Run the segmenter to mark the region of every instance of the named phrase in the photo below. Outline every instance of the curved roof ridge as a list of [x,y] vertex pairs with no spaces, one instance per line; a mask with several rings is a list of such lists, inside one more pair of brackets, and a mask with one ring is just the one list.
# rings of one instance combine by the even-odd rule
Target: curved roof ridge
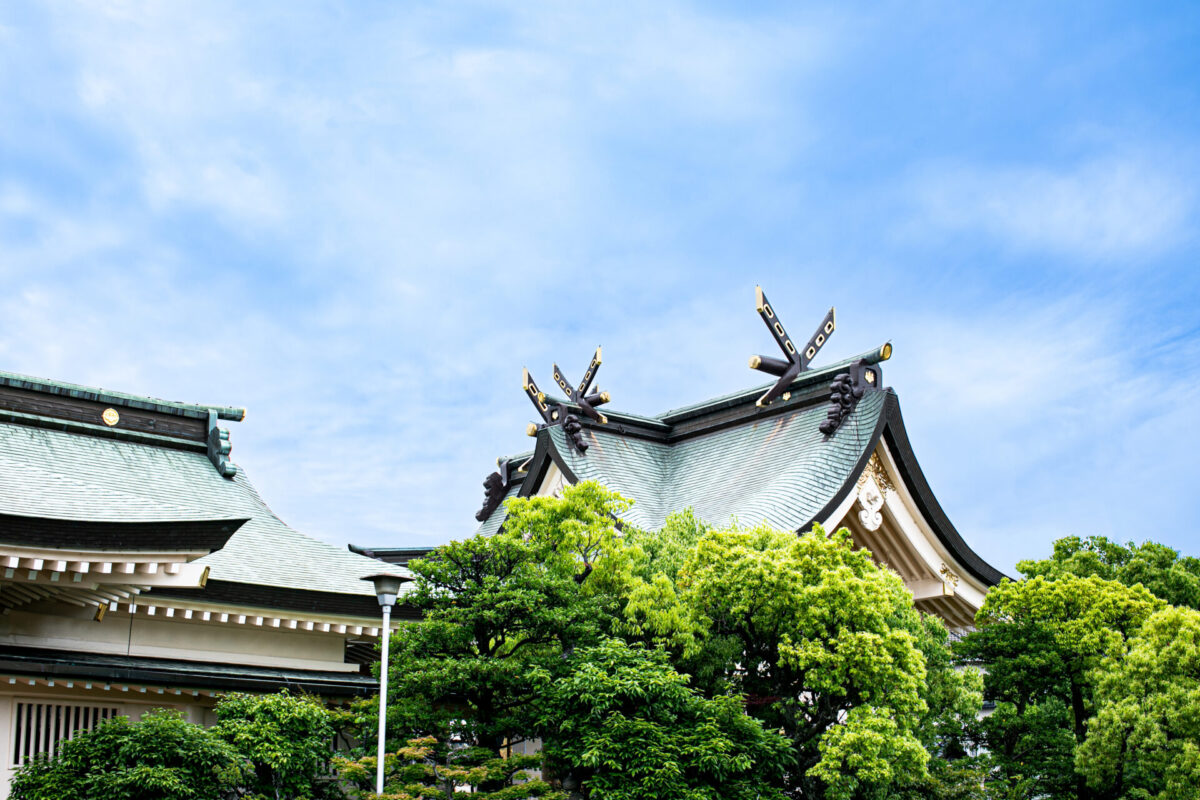
[[[774,385],[772,381],[749,388],[740,390],[703,401],[667,410],[653,416],[652,419],[670,424],[681,418],[741,400],[757,398],[765,388]],[[816,383],[821,379],[844,369],[860,359],[868,358],[879,352],[879,347],[823,367],[802,371],[789,388],[794,389]]]
[[14,373],[0,371],[0,385],[18,389],[104,403],[117,406],[201,419],[206,418],[209,411],[216,412],[220,419],[232,421],[242,421],[247,413],[241,408],[186,403],[86,386]]

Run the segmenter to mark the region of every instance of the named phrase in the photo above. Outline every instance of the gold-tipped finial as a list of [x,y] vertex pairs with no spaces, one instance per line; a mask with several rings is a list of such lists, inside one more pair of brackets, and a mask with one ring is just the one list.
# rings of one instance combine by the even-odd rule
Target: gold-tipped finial
[[809,368],[810,363],[836,328],[836,311],[831,307],[820,326],[803,349],[798,349],[784,328],[775,310],[765,296],[761,286],[756,286],[756,309],[783,353],[784,359],[755,355],[749,359],[749,367],[777,377],[776,383],[759,398],[756,405],[762,407],[782,396],[803,371]]

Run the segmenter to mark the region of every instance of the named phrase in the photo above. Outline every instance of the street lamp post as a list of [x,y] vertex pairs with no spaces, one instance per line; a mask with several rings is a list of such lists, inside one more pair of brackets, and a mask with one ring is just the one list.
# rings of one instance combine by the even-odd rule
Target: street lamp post
[[388,658],[390,634],[390,617],[392,608],[399,592],[400,585],[411,579],[392,573],[380,573],[364,577],[363,580],[369,580],[373,582],[377,598],[382,610],[382,631],[379,716],[377,758],[376,794],[383,794],[384,772],[384,758],[386,723],[386,703],[388,672]]

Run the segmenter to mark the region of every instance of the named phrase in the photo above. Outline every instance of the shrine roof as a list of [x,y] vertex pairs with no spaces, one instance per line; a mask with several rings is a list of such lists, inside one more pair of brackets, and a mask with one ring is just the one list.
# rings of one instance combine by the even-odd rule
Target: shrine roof
[[[826,417],[829,381],[864,355],[802,373],[790,386],[790,396],[763,408],[754,403],[765,387],[758,386],[647,417],[606,409],[607,425],[580,418],[590,445],[585,456],[571,446],[561,425],[546,426],[538,434],[538,447],[528,466],[533,482],[518,474],[511,479],[505,497],[529,493],[548,464],[555,463],[573,481],[594,480],[635,501],[625,520],[645,529],[660,529],[668,514],[690,507],[703,520],[714,525],[767,523],[781,529],[796,529],[816,518],[868,457],[884,411],[886,391],[869,391],[833,435],[827,438],[817,427]],[[503,505],[479,526],[476,532],[495,533],[504,519]],[[571,404],[553,397],[549,402]]]
[[848,420],[830,437],[825,437],[817,427],[826,417],[825,404],[810,404],[790,411],[666,443],[611,433],[602,426],[589,429],[591,444],[584,456],[570,446],[560,425],[545,429],[558,461],[578,480],[594,480],[636,501],[626,516],[627,521],[647,530],[662,528],[668,514],[690,507],[700,518],[713,525],[766,523],[778,529],[794,530],[815,519],[842,486],[857,476],[856,466],[866,453],[883,410],[885,393],[876,391],[864,397]]
[[[535,494],[552,465],[571,483],[592,479],[635,502],[622,519],[647,531],[662,528],[669,514],[691,508],[699,518],[714,526],[767,524],[782,530],[806,531],[814,522],[826,522],[851,492],[876,447],[884,440],[896,458],[898,469],[935,534],[963,564],[988,584],[998,583],[1002,575],[973,552],[947,519],[925,481],[905,432],[896,394],[891,388],[869,388],[829,436],[819,428],[828,416],[831,382],[854,365],[883,351],[879,350],[802,372],[772,404],[756,405],[765,387],[757,386],[651,416],[628,414],[605,407],[606,425],[578,415],[587,452],[580,453],[561,424],[543,425],[536,432],[536,450],[521,473],[511,467],[505,476],[505,498]],[[479,534],[499,531],[506,515],[502,504],[476,528]],[[571,409],[572,403],[556,398],[547,401]]]
[[37,420],[19,414],[20,423],[0,420],[0,513],[20,517],[96,523],[172,523],[222,520],[244,522],[220,549],[196,561],[210,567],[210,582],[243,584],[303,591],[373,596],[372,586],[359,578],[378,572],[379,562],[296,531],[272,512],[241,469],[230,479],[219,474],[200,445],[190,448],[176,442],[171,446],[119,438],[120,433],[87,435],[60,428],[57,420]]

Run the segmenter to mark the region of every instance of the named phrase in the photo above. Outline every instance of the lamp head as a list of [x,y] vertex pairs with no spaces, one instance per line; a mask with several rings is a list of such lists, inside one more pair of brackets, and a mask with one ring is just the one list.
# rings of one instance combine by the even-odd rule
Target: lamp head
[[394,605],[402,583],[409,582],[411,578],[392,573],[378,573],[361,578],[373,582],[376,595],[381,607]]

